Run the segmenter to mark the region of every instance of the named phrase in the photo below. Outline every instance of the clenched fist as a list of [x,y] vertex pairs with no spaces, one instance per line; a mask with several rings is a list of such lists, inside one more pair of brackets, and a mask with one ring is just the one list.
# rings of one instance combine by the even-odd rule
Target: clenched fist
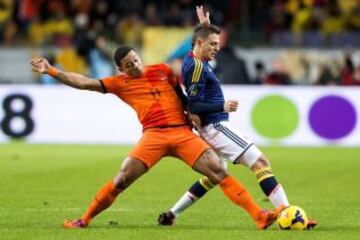
[[229,100],[225,102],[224,105],[224,112],[235,112],[237,110],[238,106],[238,100]]

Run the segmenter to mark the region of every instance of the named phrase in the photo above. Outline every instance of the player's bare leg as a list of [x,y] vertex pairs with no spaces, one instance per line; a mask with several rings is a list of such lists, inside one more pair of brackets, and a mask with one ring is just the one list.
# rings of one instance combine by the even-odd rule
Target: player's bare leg
[[213,149],[207,149],[199,158],[195,163],[193,166],[193,169],[198,172],[206,176],[210,181],[212,184],[216,185],[222,182],[222,180],[229,176],[228,175],[228,174],[221,161],[221,160]]
[[114,179],[108,182],[100,188],[98,192],[93,200],[90,204],[87,210],[81,218],[77,220],[65,220],[63,226],[66,228],[82,228],[87,227],[92,219],[97,215],[112,205],[118,195],[131,185],[131,184],[147,171],[146,165],[141,161],[135,158],[131,157],[127,157],[123,162],[120,170]]
[[[283,208],[283,206],[280,207],[274,212],[263,210],[259,207],[245,188],[240,182],[236,181],[233,177],[229,176],[221,161],[216,154],[214,150],[208,148],[196,162],[193,167],[194,169],[207,177],[207,181],[206,185],[210,185],[213,186],[219,184],[222,189],[224,193],[229,199],[249,213],[256,223],[259,229],[265,229],[269,226],[275,221],[278,214]],[[168,213],[164,213],[160,214],[158,221],[160,225],[173,225],[176,216],[170,211]],[[203,192],[203,195],[206,191],[204,190],[198,190]],[[201,189],[200,187],[197,189]]]

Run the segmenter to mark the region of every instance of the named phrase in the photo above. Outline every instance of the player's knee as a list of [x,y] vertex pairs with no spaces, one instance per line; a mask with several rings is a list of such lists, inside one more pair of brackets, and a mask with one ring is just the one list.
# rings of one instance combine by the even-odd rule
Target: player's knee
[[135,158],[131,157],[127,157],[123,162],[123,163],[119,172],[115,178],[114,179],[114,183],[117,189],[124,190],[132,184],[137,179],[148,170],[145,164],[141,161]]
[[224,168],[222,164],[221,164],[214,169],[212,169],[211,175],[210,173],[208,177],[209,179],[214,185],[220,184],[219,183],[228,176],[227,170]]
[[265,156],[265,155],[262,154],[256,161],[251,168],[253,172],[254,170],[255,172],[261,170],[261,169],[270,167],[270,164],[268,160]]
[[223,167],[221,167],[221,168],[217,174],[218,179],[218,183],[219,183],[228,176],[228,174],[227,170]]
[[219,183],[227,176],[227,172],[222,161],[221,160],[217,155],[215,151],[211,149],[207,149],[202,155],[196,162],[193,167],[195,170],[203,174],[208,177],[209,180],[215,185]]
[[131,185],[132,181],[131,178],[131,174],[125,171],[120,171],[116,177],[114,179],[114,183],[116,188],[120,190],[124,190]]

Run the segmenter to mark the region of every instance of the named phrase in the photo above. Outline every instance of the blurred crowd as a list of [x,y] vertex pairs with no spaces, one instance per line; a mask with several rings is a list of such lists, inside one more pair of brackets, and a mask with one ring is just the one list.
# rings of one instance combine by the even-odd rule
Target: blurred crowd
[[65,45],[74,42],[85,31],[90,31],[96,34],[103,34],[114,41],[141,45],[141,32],[145,26],[193,26],[196,22],[194,6],[202,3],[210,10],[212,17],[212,22],[219,25],[227,26],[234,31],[242,32],[247,29],[252,32],[264,34],[266,39],[270,39],[275,32],[290,31],[298,35],[308,31],[317,31],[325,35],[333,34],[341,32],[356,31],[360,30],[360,0],[258,0],[254,1],[246,0],[209,0],[205,1],[187,0],[170,1],[162,0],[134,0],[130,1],[122,0],[117,1],[103,0],[0,0],[0,41],[2,45],[25,44],[44,45],[48,44]]
[[[249,74],[246,65],[246,61],[234,53],[231,46],[243,44],[234,40],[233,35],[260,35],[270,47],[277,33],[290,32],[295,40],[308,32],[315,32],[323,37],[330,36],[338,37],[340,33],[359,33],[360,27],[360,0],[209,0],[205,1],[187,0],[174,1],[170,0],[114,0],[0,0],[0,46],[23,46],[73,48],[84,63],[77,64],[67,61],[62,61],[62,65],[70,64],[74,71],[80,72],[89,66],[88,74],[95,78],[114,73],[111,50],[119,43],[128,44],[138,49],[143,47],[143,32],[146,26],[166,26],[189,27],[194,26],[197,22],[194,5],[204,5],[211,13],[211,21],[225,29],[227,42],[218,57],[218,61],[214,66],[224,83],[277,84],[298,84],[285,66],[276,61],[269,67],[260,59],[254,63],[255,74]],[[360,84],[360,70],[350,51],[345,53],[339,64],[319,64],[310,84],[326,85],[330,84],[345,85],[355,85]],[[309,72],[311,63],[304,58],[300,65],[303,72]],[[47,57],[55,63],[61,58],[50,53]],[[64,55],[68,60],[72,52],[63,51]],[[234,74],[240,76],[238,81],[234,81]],[[51,82],[51,79],[44,79],[43,82]],[[360,42],[356,37],[355,41],[359,46]],[[175,63],[179,59],[170,59]],[[68,66],[58,66],[66,69]]]
[[[196,22],[196,18],[194,8],[194,1],[190,0],[171,1],[161,0],[135,0],[129,1],[123,0],[117,1],[103,0],[0,0],[0,42],[4,45],[28,44],[37,45],[54,45],[63,46],[77,41],[83,34],[102,35],[116,42],[123,42],[139,46],[141,45],[141,32],[145,26],[193,26]],[[225,21],[225,16],[229,10],[232,1],[213,1],[206,1],[209,9],[211,11],[214,23],[222,25]]]
[[[273,60],[269,69],[266,68],[264,63],[260,60],[258,60],[254,63],[255,73],[253,78],[249,80],[251,84],[280,85],[330,85],[353,86],[360,85],[360,65],[354,62],[354,54],[349,51],[345,51],[342,58],[332,57],[327,56],[326,61],[320,61],[314,62],[304,54],[297,59],[298,63],[295,69],[290,69],[284,61],[284,59],[278,58]],[[298,71],[298,74],[293,73]]]
[[251,14],[250,15],[250,28],[265,31],[268,37],[270,38],[272,33],[280,31],[286,31],[290,30],[296,34],[300,34],[309,31],[317,31],[325,35],[335,34],[340,32],[355,31],[360,31],[360,0],[271,0],[257,0],[255,1],[250,1]]

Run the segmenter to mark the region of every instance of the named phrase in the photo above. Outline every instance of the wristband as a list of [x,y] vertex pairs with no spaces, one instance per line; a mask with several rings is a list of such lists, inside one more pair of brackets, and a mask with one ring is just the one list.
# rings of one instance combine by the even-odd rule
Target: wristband
[[57,77],[58,73],[59,73],[57,69],[53,67],[51,67],[47,70],[47,74],[53,77]]

